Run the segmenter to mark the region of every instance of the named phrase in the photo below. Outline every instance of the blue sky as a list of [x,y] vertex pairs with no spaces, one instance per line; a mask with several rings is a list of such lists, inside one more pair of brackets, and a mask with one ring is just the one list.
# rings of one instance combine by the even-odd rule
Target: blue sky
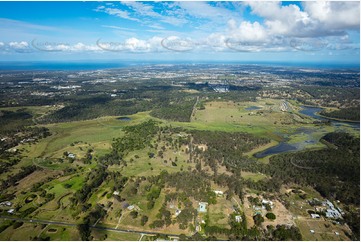
[[0,2],[0,61],[8,60],[12,61],[21,60],[29,61],[50,60],[157,60],[241,61],[320,62],[346,63],[359,64],[360,56],[359,48],[360,44],[360,2],[200,2],[196,2]]

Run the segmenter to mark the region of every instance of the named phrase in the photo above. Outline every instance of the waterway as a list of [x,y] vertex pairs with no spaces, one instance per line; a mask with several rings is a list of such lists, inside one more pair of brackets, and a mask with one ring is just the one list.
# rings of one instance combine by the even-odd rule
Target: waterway
[[[309,144],[313,144],[319,142],[312,134],[316,129],[304,128],[299,128],[293,135],[301,134],[303,135],[307,135],[307,139],[301,142],[292,144],[288,143],[286,138],[285,141],[281,142],[277,145],[257,153],[254,156],[257,158],[262,158],[267,156],[281,153],[285,152],[302,150],[305,146]],[[350,127],[356,130],[360,130],[360,122],[354,122],[340,121],[326,118],[319,115],[318,113],[322,111],[324,108],[306,106],[302,106],[302,110],[299,113],[303,114],[318,120],[323,121],[330,121],[330,124],[338,129],[342,129],[344,127]]]

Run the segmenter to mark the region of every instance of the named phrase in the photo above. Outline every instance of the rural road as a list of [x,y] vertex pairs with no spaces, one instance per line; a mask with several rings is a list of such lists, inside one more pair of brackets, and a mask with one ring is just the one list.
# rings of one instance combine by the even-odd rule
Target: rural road
[[[32,223],[37,223],[51,225],[70,226],[75,227],[79,224],[68,223],[64,222],[47,220],[33,219],[21,218],[17,218],[5,216],[0,216],[0,219],[6,220],[10,220],[23,222]],[[119,229],[103,227],[101,226],[89,226],[94,229],[110,231],[121,232],[126,232],[137,233],[147,235],[155,235],[160,234],[158,235],[174,236],[178,237],[179,235],[174,234],[170,234],[155,232],[142,231],[132,230]]]

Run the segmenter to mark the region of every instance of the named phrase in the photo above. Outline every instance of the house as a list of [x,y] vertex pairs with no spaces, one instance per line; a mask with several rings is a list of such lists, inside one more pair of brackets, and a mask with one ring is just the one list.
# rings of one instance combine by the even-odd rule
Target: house
[[313,235],[315,232],[314,230],[310,230],[310,231]]
[[68,156],[68,158],[75,159],[76,155],[75,157],[75,154],[69,153]]
[[120,194],[119,191],[115,191],[114,190],[113,195],[119,195]]
[[135,208],[134,205],[131,205],[126,208],[129,210],[133,210]]
[[175,213],[175,216],[178,216],[181,212],[181,210],[177,209]]
[[199,212],[203,212],[203,213],[207,212],[207,208],[206,208],[208,204],[207,202],[199,202],[198,212],[199,210]]
[[10,209],[7,211],[9,214],[13,214],[15,210],[16,209]]
[[11,206],[12,204],[12,202],[8,201],[4,201],[6,202],[2,202],[1,201],[0,206]]
[[239,223],[242,222],[242,217],[239,215],[235,216],[236,223],[237,222]]
[[268,200],[262,199],[262,203],[263,205],[268,204],[271,206],[273,206],[273,202]]
[[214,193],[218,196],[222,196],[224,194],[223,191],[216,191],[215,189]]
[[318,214],[310,214],[313,219],[318,218],[320,218],[320,215]]

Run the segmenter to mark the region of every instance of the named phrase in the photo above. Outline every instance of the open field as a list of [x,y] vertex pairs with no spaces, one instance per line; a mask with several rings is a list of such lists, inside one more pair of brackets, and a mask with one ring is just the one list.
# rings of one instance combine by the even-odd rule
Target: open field
[[[302,235],[303,240],[312,241],[324,241],[328,240],[335,241],[347,241],[351,239],[347,237],[344,232],[345,227],[344,226],[336,225],[328,221],[320,220],[316,220],[308,218],[306,219],[300,219],[296,220],[296,223],[300,230]],[[310,230],[314,230],[313,234]]]
[[247,179],[245,180],[249,179],[252,180],[256,182],[260,180],[262,180],[266,178],[267,178],[267,176],[261,173],[255,173],[244,171],[242,171],[241,174],[242,178]]

